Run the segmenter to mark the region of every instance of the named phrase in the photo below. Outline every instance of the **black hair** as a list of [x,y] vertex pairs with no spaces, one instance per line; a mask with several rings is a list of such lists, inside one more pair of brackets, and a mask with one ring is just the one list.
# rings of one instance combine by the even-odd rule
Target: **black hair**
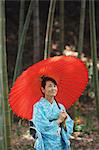
[[56,85],[57,85],[57,81],[56,83],[55,79],[52,78],[47,76],[42,76],[41,79],[42,79],[41,86],[42,87],[45,89],[46,83],[47,81],[51,81]]

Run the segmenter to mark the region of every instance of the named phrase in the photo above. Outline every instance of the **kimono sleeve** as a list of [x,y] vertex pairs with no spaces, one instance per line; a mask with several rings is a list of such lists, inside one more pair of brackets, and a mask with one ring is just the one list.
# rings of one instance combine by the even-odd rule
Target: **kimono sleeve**
[[[67,118],[65,123],[66,123],[66,129],[67,129],[67,131],[64,130],[64,128],[62,128],[63,135],[65,136],[66,138],[69,139],[72,133],[73,133],[74,121],[71,119],[71,117],[67,114]],[[63,105],[61,105],[61,109],[62,109],[66,111],[64,106]],[[67,112],[66,112],[67,113]]]
[[41,132],[39,133],[52,135],[56,134],[56,133],[59,128],[59,127],[56,121],[54,121],[50,122],[46,117],[43,111],[38,105],[34,105],[33,115],[33,119],[31,120],[34,124],[36,128]]

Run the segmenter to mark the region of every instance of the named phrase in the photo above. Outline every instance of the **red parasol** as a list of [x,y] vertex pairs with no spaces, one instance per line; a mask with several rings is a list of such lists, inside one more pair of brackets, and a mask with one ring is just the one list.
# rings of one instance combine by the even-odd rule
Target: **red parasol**
[[25,71],[16,79],[15,83],[10,92],[9,97],[9,102],[12,109],[17,115],[23,118],[30,119],[32,118],[33,106],[40,98],[42,95],[40,88],[41,84],[41,78],[43,75],[51,77],[55,79],[58,85],[58,93],[55,98],[56,98],[57,101],[63,104],[66,108],[66,109],[70,108],[70,106],[74,104],[75,101],[80,97],[86,86],[88,81],[88,72],[86,67],[84,63],[79,59],[75,57],[69,56],[54,56],[56,57],[49,58],[45,60],[43,60],[35,64],[30,67]]

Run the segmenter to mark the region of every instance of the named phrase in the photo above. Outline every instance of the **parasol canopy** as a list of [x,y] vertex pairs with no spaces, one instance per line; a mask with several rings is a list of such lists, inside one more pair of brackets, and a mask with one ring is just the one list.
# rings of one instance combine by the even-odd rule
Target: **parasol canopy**
[[71,56],[55,56],[39,62],[31,66],[22,73],[16,80],[9,94],[9,103],[14,113],[19,116],[26,119],[30,120],[32,117],[33,109],[33,105],[42,97],[41,86],[41,77],[43,76],[47,76],[51,77],[56,80],[58,88],[58,92],[55,98],[58,102],[63,104],[66,108],[67,109],[69,108],[76,102],[83,92],[88,82],[88,71],[85,64],[78,58]]

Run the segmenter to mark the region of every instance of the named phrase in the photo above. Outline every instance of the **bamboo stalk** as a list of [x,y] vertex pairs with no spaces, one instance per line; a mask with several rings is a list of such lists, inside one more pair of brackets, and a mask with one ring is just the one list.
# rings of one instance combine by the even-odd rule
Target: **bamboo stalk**
[[2,84],[1,89],[2,93],[2,97],[1,101],[2,99],[1,105],[2,103],[2,112],[3,122],[2,120],[3,126],[2,125],[3,129],[2,127],[3,135],[3,143],[4,145],[3,146],[5,147],[5,140],[4,136],[5,138],[4,133],[5,135],[4,131],[5,132],[4,127],[5,113],[4,109],[5,111],[4,103],[4,94],[3,91],[4,87],[3,83],[4,85],[3,76],[3,60],[4,54],[3,56],[4,52],[3,54],[4,44],[3,46],[4,42],[4,38],[3,35],[4,37],[3,27],[4,23],[2,22],[4,21],[3,18],[3,2],[0,2],[1,9],[0,10],[1,10],[0,15],[0,19],[1,17],[0,21],[1,19],[2,23],[0,23],[1,27],[0,30],[0,34],[1,32],[0,37],[1,48],[0,52],[1,50],[1,55],[0,55],[2,58],[0,60],[1,60],[0,65],[1,63],[1,67],[0,67],[2,71],[0,77],[1,75],[1,86]]
[[2,124],[3,122],[3,126],[2,130],[4,135],[3,137],[3,141],[2,142],[4,143],[0,144],[1,146],[2,144],[2,148],[0,148],[0,150],[11,150],[11,143],[10,138],[11,140],[11,128],[10,113],[8,103],[8,87],[7,72],[6,57],[6,50],[5,35],[5,1],[3,0],[4,1],[0,1],[0,22],[1,20],[0,25],[1,25],[0,28],[0,54],[1,52],[0,57],[0,66],[1,70],[0,79],[0,85],[2,85],[0,90],[2,95],[1,99],[2,101],[2,113],[3,119]]
[[64,49],[64,0],[61,0],[60,3],[60,20],[61,24],[60,29],[61,27],[60,34],[60,49],[62,53]]
[[40,46],[40,29],[39,14],[39,0],[34,0],[33,11],[33,49],[34,47],[33,52],[33,62],[35,63],[39,61],[40,61],[40,49],[41,51]]
[[3,12],[4,15],[3,16],[4,20],[3,25],[3,36],[4,34],[3,38],[4,36],[3,44],[3,48],[4,46],[3,51],[3,57],[4,55],[3,59],[4,57],[3,62],[3,74],[4,88],[3,90],[4,94],[4,99],[5,113],[5,117],[4,124],[5,124],[4,128],[6,136],[5,139],[7,147],[7,150],[10,150],[12,148],[11,145],[11,122],[10,113],[10,109],[8,103],[8,82],[7,67],[7,62],[6,57],[7,59],[6,52],[6,43],[5,34],[6,36],[5,29],[6,29],[5,26],[5,9],[3,5],[4,11],[3,9],[4,14]]
[[33,2],[35,1],[31,0],[28,11],[25,22],[23,29],[23,31],[21,35],[20,41],[19,48],[17,56],[15,68],[13,80],[13,85],[16,78],[19,74],[18,75],[18,70],[20,66],[21,60],[22,60],[23,48],[25,41],[26,34],[29,26],[30,20],[32,14],[33,8]]
[[50,3],[49,11],[48,16],[47,27],[46,31],[45,44],[44,55],[44,59],[45,59],[50,56],[51,44],[52,30],[53,25],[54,15],[55,10],[56,0],[51,0]]
[[84,33],[84,29],[85,15],[86,1],[87,0],[81,0],[81,8],[80,21],[79,30],[79,34],[78,47],[78,56],[79,58],[81,54],[83,49],[83,45]]
[[97,116],[98,120],[99,118],[99,79],[98,75],[97,60],[97,52],[96,39],[96,35],[95,20],[95,11],[94,0],[92,1],[89,0],[89,11],[90,25],[90,36],[91,48],[91,52],[93,63],[93,72],[94,86],[95,90],[96,102]]
[[19,28],[18,41],[18,47],[20,42],[21,37],[24,24],[24,17],[25,19],[24,12],[25,4],[25,0],[21,0],[20,3],[20,10],[19,23]]
[[[87,0],[81,0],[81,6],[80,19],[79,32],[78,46],[78,57],[80,58],[81,53],[83,49],[83,45],[84,33],[84,27],[85,15],[86,1]],[[76,106],[79,102],[78,100],[72,107],[75,118],[79,116],[79,112],[80,111],[76,110]]]
[[[18,50],[19,52],[19,47],[22,33],[24,24],[24,12],[25,4],[25,0],[21,0],[20,3],[20,11],[19,22],[19,26],[18,39]],[[17,75],[18,73],[19,75],[22,71],[22,61],[21,59],[20,66],[18,69]]]
[[3,53],[2,55],[3,51],[2,50],[3,48],[2,37],[3,39],[2,34],[3,34],[2,31],[2,1],[0,1],[0,86],[1,84],[0,89],[0,149],[3,150],[4,148],[4,137],[3,132],[4,134],[3,129],[4,121],[3,116],[3,112],[2,114],[3,109],[3,107],[2,109],[4,99],[3,90],[3,76],[2,63],[3,63],[2,60],[3,58],[2,57]]

